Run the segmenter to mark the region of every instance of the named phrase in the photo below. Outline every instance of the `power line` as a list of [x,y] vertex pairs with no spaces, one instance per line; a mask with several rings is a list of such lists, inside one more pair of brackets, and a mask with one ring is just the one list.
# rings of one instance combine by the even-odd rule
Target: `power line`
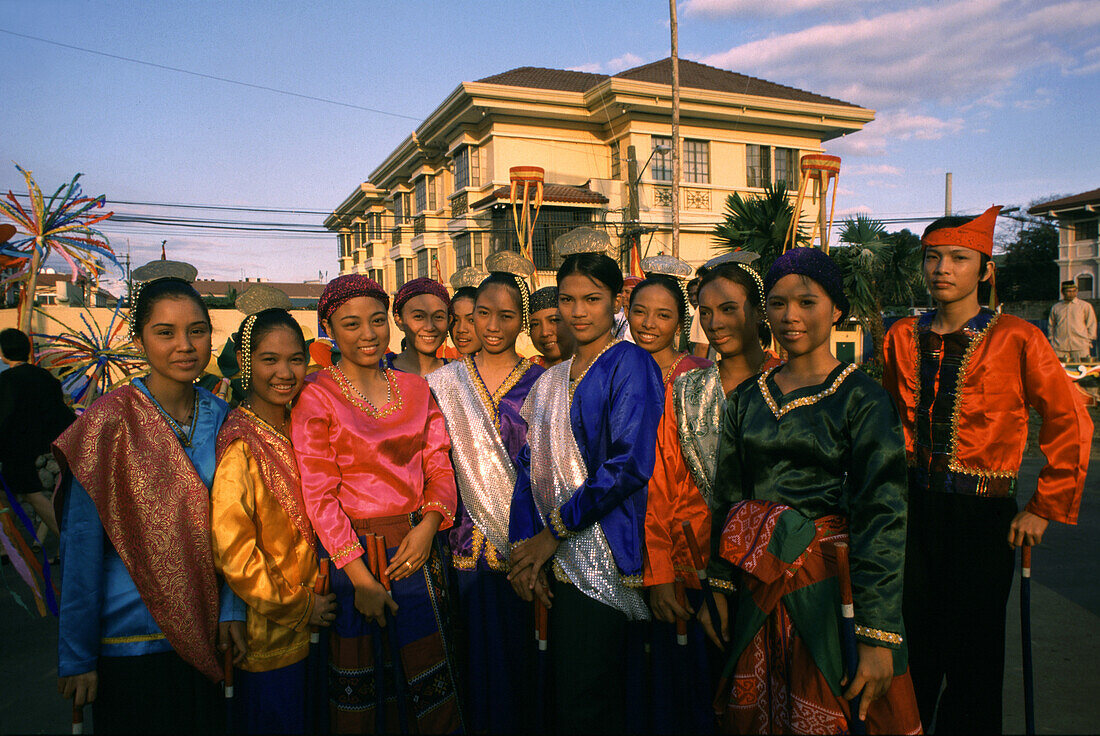
[[305,94],[204,73],[82,47],[0,28],[0,33],[94,55],[212,80],[308,100],[419,122],[420,118],[403,114]]

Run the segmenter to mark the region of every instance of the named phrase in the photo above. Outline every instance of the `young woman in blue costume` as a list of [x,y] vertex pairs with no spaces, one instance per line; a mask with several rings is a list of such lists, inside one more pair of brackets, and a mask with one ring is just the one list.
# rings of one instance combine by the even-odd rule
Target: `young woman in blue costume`
[[467,724],[474,733],[513,733],[533,730],[533,664],[531,607],[518,597],[506,579],[510,546],[508,535],[509,511],[516,478],[515,460],[526,441],[527,426],[519,411],[542,369],[516,353],[515,342],[526,324],[527,285],[520,275],[495,271],[477,288],[473,320],[481,350],[432,373],[426,378],[446,419],[461,504],[449,537],[461,619],[466,636],[464,680],[467,684]]
[[[184,278],[162,278],[145,283],[134,298],[131,315],[134,340],[149,362],[149,374],[100,398],[54,444],[64,471],[61,511],[61,605],[59,627],[59,688],[78,705],[92,703],[96,733],[210,731],[221,715],[216,684],[223,676],[218,652],[219,618],[243,620],[240,603],[225,586],[219,603],[219,584],[212,556],[209,488],[215,471],[215,439],[228,411],[226,404],[193,384],[206,367],[211,355],[211,322],[196,290]],[[237,659],[243,658],[243,627],[234,631]],[[228,625],[222,625],[222,639],[229,639]]]
[[529,601],[536,595],[549,607],[549,647],[553,684],[550,705],[554,729],[564,732],[623,732],[643,706],[628,699],[628,622],[649,619],[641,594],[646,485],[653,471],[655,442],[663,389],[658,366],[642,348],[613,338],[616,297],[624,285],[619,267],[606,254],[589,252],[569,254],[557,274],[560,313],[578,343],[572,358],[544,372],[527,398],[522,413],[528,424],[528,445],[519,454],[509,533],[514,546],[509,577],[518,594]]

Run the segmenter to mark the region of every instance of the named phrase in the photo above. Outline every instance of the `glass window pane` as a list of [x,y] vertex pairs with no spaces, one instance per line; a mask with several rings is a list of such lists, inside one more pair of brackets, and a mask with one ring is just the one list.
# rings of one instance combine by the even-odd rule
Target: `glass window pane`
[[657,181],[672,181],[673,176],[672,147],[672,142],[670,137],[664,137],[652,136],[652,150],[660,146],[667,147],[668,151],[663,153],[654,153],[650,164],[651,178]]

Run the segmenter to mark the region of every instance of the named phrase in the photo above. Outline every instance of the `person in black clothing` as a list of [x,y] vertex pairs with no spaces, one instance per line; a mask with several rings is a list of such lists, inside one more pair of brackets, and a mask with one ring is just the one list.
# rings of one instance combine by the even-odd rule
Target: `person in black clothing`
[[43,486],[35,463],[40,456],[50,451],[50,445],[76,418],[65,402],[60,382],[49,371],[30,363],[30,340],[21,330],[8,328],[0,331],[0,352],[3,362],[10,367],[0,374],[0,472],[8,486],[17,496],[30,503],[38,515],[56,536],[59,532],[52,504],[43,492]]

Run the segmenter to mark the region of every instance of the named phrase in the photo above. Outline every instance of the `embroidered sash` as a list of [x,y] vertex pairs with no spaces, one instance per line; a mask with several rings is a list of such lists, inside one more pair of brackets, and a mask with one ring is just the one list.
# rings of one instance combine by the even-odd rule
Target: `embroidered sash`
[[235,440],[243,439],[249,447],[258,467],[265,486],[274,496],[305,540],[316,549],[316,540],[311,523],[305,513],[298,467],[292,446],[287,438],[275,431],[244,408],[238,407],[228,415],[218,435],[216,447],[216,456],[219,462],[224,453]]
[[[538,380],[528,396],[521,413],[528,424],[528,440],[531,456],[531,477],[532,493],[540,514],[544,517],[567,502],[588,478],[584,460],[573,433],[570,415],[569,371],[572,363],[571,359],[549,369]],[[648,610],[639,593],[624,584],[602,527],[598,522],[560,542],[554,557],[555,570],[590,598],[621,611],[631,620],[644,620],[649,618]]]
[[479,396],[475,386],[475,377],[470,374],[465,361],[456,361],[429,374],[426,378],[446,421],[448,433],[451,437],[451,455],[461,499],[475,526],[498,551],[506,555],[509,548],[509,512],[516,479],[515,467],[503,443],[495,419],[486,403],[492,398]]
[[133,580],[147,608],[176,652],[215,683],[222,679],[222,671],[215,645],[219,611],[218,585],[213,563],[209,493],[177,438],[159,414],[153,402],[139,390],[127,384],[101,398],[53,444],[63,469],[68,467],[96,505],[105,530]]

